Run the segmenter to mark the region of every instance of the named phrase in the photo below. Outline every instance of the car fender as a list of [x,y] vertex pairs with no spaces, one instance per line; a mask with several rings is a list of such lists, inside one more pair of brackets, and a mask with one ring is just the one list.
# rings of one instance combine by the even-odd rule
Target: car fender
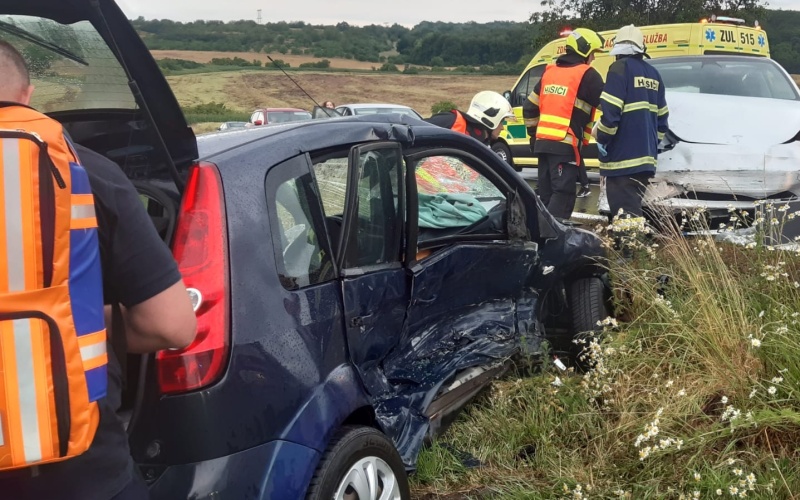
[[340,365],[329,373],[298,411],[294,419],[290,422],[281,438],[316,450],[322,453],[326,448],[331,436],[349,416],[364,406],[371,406],[355,368],[350,363]]

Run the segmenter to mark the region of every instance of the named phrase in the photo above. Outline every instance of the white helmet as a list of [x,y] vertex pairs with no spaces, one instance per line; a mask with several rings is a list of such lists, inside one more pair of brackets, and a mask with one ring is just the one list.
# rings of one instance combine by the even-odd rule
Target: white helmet
[[646,50],[642,31],[638,28],[631,24],[623,27],[619,29],[614,40],[614,46],[609,55],[622,55],[643,54]]
[[468,109],[466,114],[478,121],[491,130],[493,130],[500,126],[503,120],[514,116],[512,107],[507,99],[497,92],[489,91],[481,91],[474,96]]

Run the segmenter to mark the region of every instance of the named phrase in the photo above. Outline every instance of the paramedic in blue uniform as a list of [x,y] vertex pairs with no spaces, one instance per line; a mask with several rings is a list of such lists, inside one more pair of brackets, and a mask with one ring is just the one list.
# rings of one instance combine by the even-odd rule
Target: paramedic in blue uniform
[[606,190],[612,218],[621,214],[625,217],[643,217],[642,201],[649,179],[656,173],[658,146],[668,129],[668,112],[663,81],[658,71],[645,60],[646,50],[642,31],[631,24],[620,29],[617,34],[611,54],[617,57],[610,67],[600,102],[601,118],[594,129],[600,155],[600,174],[605,178]]

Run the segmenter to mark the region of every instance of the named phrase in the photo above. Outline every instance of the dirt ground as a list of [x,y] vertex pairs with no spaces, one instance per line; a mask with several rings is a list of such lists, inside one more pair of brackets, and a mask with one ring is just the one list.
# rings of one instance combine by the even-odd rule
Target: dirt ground
[[[307,72],[289,74],[318,102],[331,100],[338,104],[365,102],[385,102],[410,106],[424,116],[431,115],[431,106],[439,101],[450,100],[461,109],[466,109],[473,95],[480,90],[494,90],[500,92],[511,88],[516,80],[516,76],[476,76],[422,75]],[[248,112],[258,107],[295,107],[311,110],[314,105],[311,99],[281,72],[247,71],[225,72],[172,76],[167,78],[181,104],[188,106],[211,102],[224,102],[230,109]]]

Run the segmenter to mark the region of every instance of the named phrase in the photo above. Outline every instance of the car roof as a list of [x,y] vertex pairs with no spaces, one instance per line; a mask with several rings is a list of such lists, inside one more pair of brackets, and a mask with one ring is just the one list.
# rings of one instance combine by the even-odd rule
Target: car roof
[[345,104],[336,107],[346,107],[354,109],[372,108],[383,107],[392,108],[396,108],[413,109],[408,106],[398,104],[380,103],[356,103],[352,104]]
[[[312,120],[273,125],[269,127],[256,127],[225,133],[211,133],[197,136],[201,159],[215,163],[223,170],[228,164],[233,169],[242,163],[235,161],[226,162],[226,159],[240,156],[257,157],[271,166],[303,153],[317,151],[379,140],[394,141],[407,147],[434,137],[443,146],[457,148],[476,143],[470,136],[433,125],[409,115],[389,114],[344,117],[333,120]],[[257,149],[258,155],[251,154]]]

